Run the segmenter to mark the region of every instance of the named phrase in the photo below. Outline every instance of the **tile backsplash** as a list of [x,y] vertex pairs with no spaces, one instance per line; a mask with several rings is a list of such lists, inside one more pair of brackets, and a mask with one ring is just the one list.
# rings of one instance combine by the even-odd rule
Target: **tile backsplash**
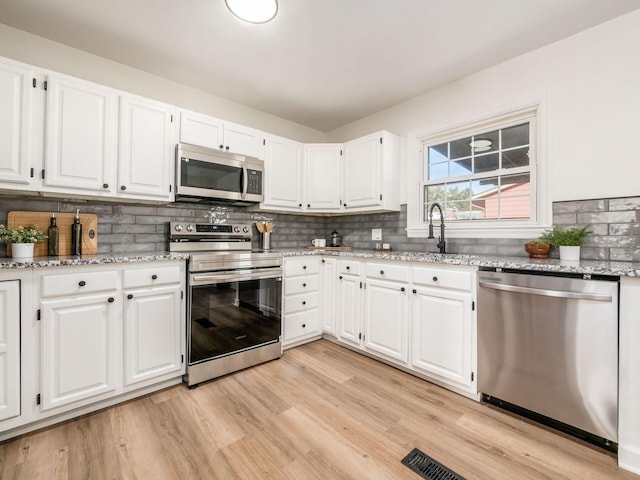
[[[271,220],[275,225],[272,240],[272,248],[296,248],[308,246],[313,238],[329,238],[332,231],[337,230],[343,237],[343,244],[362,249],[372,249],[377,241],[371,240],[371,228],[383,229],[383,242],[391,244],[395,251],[437,252],[436,240],[406,238],[406,205],[398,212],[350,215],[329,217],[253,212],[245,208],[179,203],[164,205],[145,205],[1,195],[0,200],[0,223],[6,223],[8,211],[18,210],[62,212],[75,212],[76,208],[85,213],[95,213],[98,217],[98,253],[118,253],[164,251],[168,249],[168,221],[253,223],[257,220]],[[581,258],[611,260],[640,260],[640,197],[556,202],[553,206],[553,223],[564,226],[582,226],[589,224],[593,234],[587,237]],[[447,251],[470,254],[526,256],[522,239],[470,239],[452,238],[447,240]],[[254,247],[259,247],[259,236],[254,226]]]

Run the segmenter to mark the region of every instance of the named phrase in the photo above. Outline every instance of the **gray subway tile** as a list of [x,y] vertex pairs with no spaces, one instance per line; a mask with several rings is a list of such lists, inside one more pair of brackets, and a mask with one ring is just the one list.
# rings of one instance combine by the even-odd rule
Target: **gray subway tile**
[[613,211],[628,210],[636,210],[640,209],[640,197],[629,197],[625,198],[609,199],[609,210]]
[[553,213],[555,214],[585,212],[607,211],[608,202],[606,199],[600,199],[598,200],[585,200],[577,201],[555,202],[553,205]]
[[637,218],[635,211],[617,211],[613,212],[585,213],[577,213],[577,223],[583,225],[587,224],[612,223],[622,223],[635,222]]

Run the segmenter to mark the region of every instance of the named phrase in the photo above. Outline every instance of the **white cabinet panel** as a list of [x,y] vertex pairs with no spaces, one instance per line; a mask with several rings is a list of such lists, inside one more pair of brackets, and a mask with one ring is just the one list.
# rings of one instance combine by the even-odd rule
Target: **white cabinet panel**
[[381,201],[380,177],[381,172],[380,163],[380,144],[377,136],[368,136],[344,144],[345,186],[345,195],[344,202],[346,208],[377,206]]
[[337,276],[337,258],[326,257],[322,259],[321,263],[320,280],[321,309],[322,327],[322,331],[335,335],[336,333],[336,298],[337,290],[336,286]]
[[224,137],[225,151],[258,158],[264,159],[263,133],[257,130],[247,127],[227,122],[224,122]]
[[340,211],[342,204],[342,186],[341,182],[342,176],[342,144],[306,144],[305,149],[305,162],[304,175],[305,179],[304,200],[304,208],[309,211]]
[[20,415],[20,293],[19,280],[0,281],[0,421]]
[[55,74],[48,74],[47,81],[45,159],[45,175],[44,184],[48,186],[67,187],[95,192],[107,192],[115,190],[116,149],[117,133],[117,93],[107,88],[77,79]]
[[0,133],[0,183],[21,184],[26,185],[30,184],[30,175],[31,161],[30,156],[33,139],[31,133],[32,109],[34,90],[32,86],[32,81],[35,77],[34,69],[16,62],[0,59]]
[[337,336],[340,341],[359,347],[361,340],[361,282],[359,276],[349,275],[339,275],[337,286]]
[[120,118],[118,172],[118,192],[124,196],[139,195],[170,201],[172,196],[170,186],[175,144],[172,132],[172,122],[174,111],[172,106],[137,97],[123,96],[120,99]]
[[147,290],[126,292],[124,320],[124,343],[125,385],[128,386],[163,375],[180,371],[182,367],[181,354],[181,293],[180,286],[172,287],[158,287]]
[[301,143],[274,136],[267,136],[265,148],[265,184],[264,201],[260,206],[266,208],[274,207],[298,211],[302,210],[301,187],[303,171],[303,147]]
[[220,149],[224,148],[223,139],[223,120],[193,112],[182,111],[180,115],[180,142],[215,149]]
[[100,395],[116,394],[118,382],[117,374],[122,364],[118,359],[120,332],[118,328],[120,303],[115,297],[105,295],[97,296],[78,297],[67,300],[45,300],[41,302],[42,317],[41,322],[42,349],[41,358],[41,403],[43,411],[65,406]]

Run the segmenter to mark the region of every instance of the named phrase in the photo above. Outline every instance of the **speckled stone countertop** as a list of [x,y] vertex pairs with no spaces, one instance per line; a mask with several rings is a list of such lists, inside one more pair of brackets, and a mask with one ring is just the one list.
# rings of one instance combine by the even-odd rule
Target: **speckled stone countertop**
[[25,260],[18,258],[4,258],[0,257],[0,270],[7,269],[23,269],[44,267],[67,266],[88,265],[122,263],[129,263],[174,260],[185,260],[189,258],[188,254],[181,253],[159,252],[151,252],[147,253],[141,252],[142,253],[122,254],[107,254],[72,256],[48,257],[35,257],[30,260]]
[[322,255],[371,259],[457,265],[537,271],[617,276],[640,277],[640,262],[624,262],[583,260],[578,262],[549,259],[543,260],[524,257],[490,256],[482,255],[450,254],[408,252],[375,252],[368,250],[338,251],[299,249],[285,249],[279,250],[286,257],[293,256]]

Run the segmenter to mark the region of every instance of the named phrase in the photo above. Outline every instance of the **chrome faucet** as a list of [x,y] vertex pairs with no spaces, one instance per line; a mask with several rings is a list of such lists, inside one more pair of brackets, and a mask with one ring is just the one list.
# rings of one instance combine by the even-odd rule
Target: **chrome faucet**
[[429,216],[429,232],[428,239],[434,239],[433,228],[433,211],[436,206],[440,212],[440,234],[437,245],[436,245],[439,249],[439,253],[443,254],[446,253],[445,231],[444,216],[443,211],[439,203],[435,202],[431,205]]

